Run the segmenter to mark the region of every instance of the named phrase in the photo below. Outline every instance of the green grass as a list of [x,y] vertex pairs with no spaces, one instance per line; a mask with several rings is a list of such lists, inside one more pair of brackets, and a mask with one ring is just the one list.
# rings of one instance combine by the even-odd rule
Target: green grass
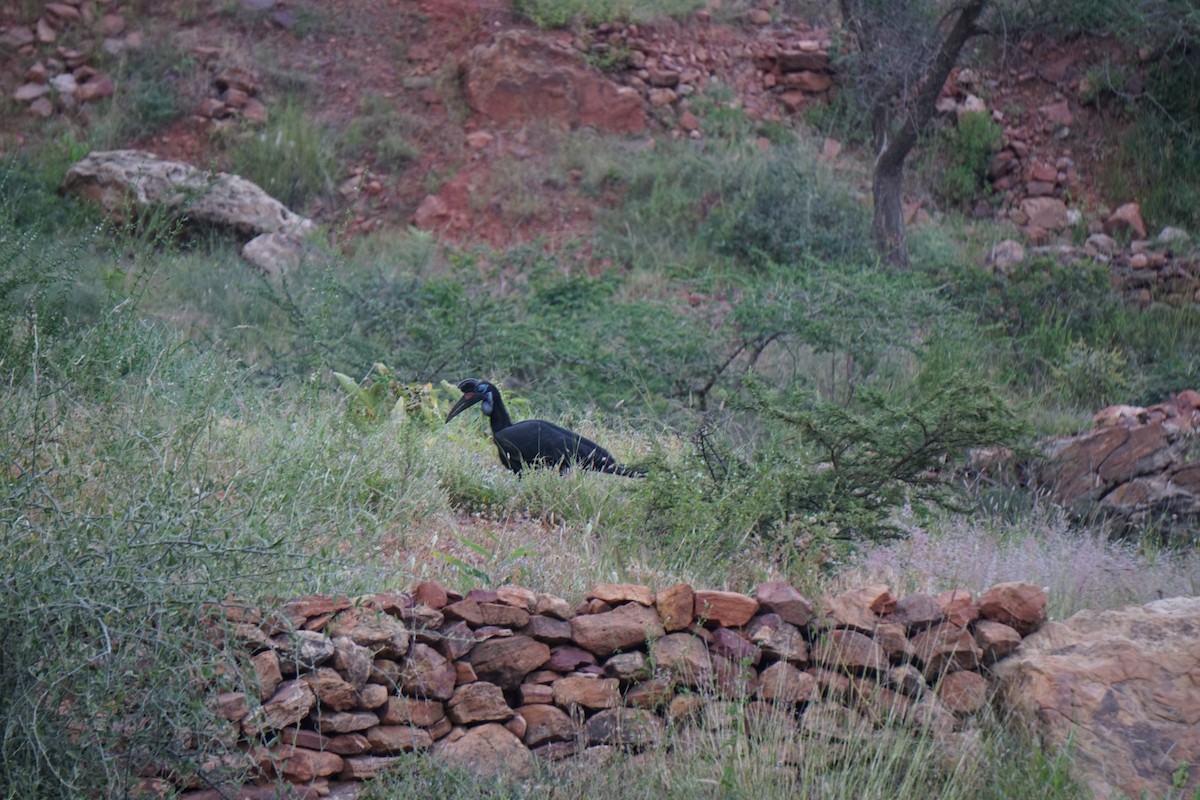
[[696,0],[517,0],[514,7],[518,14],[540,28],[566,28],[574,25],[589,26],[621,21],[643,23],[668,17],[683,18],[703,5]]
[[618,800],[653,798],[805,797],[832,800],[870,797],[995,798],[1022,797],[1028,791],[1055,800],[1088,796],[1069,776],[1070,753],[1042,753],[1031,737],[985,718],[984,727],[941,737],[928,733],[914,733],[895,721],[884,721],[877,730],[864,720],[843,739],[805,732],[783,722],[788,714],[747,716],[744,700],[713,701],[720,713],[669,725],[664,749],[643,753],[614,752],[604,748],[582,758],[586,767],[569,761],[543,766],[531,780],[522,782],[502,778],[480,779],[466,771],[417,756],[407,756],[367,788],[366,799],[381,800],[427,791],[455,800],[543,797],[549,791],[559,798],[589,798],[601,795]]
[[96,149],[112,149],[127,146],[133,141],[144,140],[161,132],[193,108],[205,91],[203,73],[198,63],[193,60],[186,49],[179,46],[164,32],[149,36],[146,47],[129,49],[118,59],[113,71],[117,89],[111,100],[101,105],[90,138]]
[[344,158],[357,159],[368,155],[375,169],[386,171],[400,171],[419,156],[420,150],[414,141],[430,138],[431,132],[421,119],[398,112],[393,103],[382,96],[368,93],[360,103],[359,111],[350,122],[339,142],[339,150]]
[[[221,655],[196,636],[195,610],[230,593],[250,600],[312,591],[366,591],[407,587],[420,577],[439,577],[460,588],[513,581],[575,597],[600,580],[636,580],[660,586],[678,580],[743,588],[772,573],[773,550],[751,539],[740,553],[712,549],[698,536],[689,548],[637,534],[642,484],[602,475],[535,473],[518,482],[501,470],[476,420],[443,428],[436,413],[386,420],[364,427],[351,423],[346,396],[318,379],[263,388],[213,348],[188,344],[167,328],[119,312],[81,330],[49,339],[22,381],[7,384],[3,424],[19,436],[4,440],[1,514],[6,522],[0,558],[6,576],[5,652],[30,668],[5,688],[8,706],[31,715],[35,698],[71,697],[88,720],[111,714],[110,698],[151,692],[155,701],[143,707],[161,726],[206,724],[188,685],[176,680],[183,664],[217,669]],[[568,767],[548,778],[565,796],[587,796],[601,780],[616,797],[684,797],[796,792],[809,796],[858,797],[886,789],[896,796],[973,796],[992,787],[1047,777],[1010,773],[1010,754],[945,766],[931,742],[887,735],[801,748],[800,762],[780,771],[772,749],[733,731],[685,732],[667,760],[618,758],[585,778]],[[62,719],[46,718],[36,741],[10,733],[5,772],[38,796],[74,796],[92,786],[122,787],[127,779],[113,756],[125,743],[100,726],[78,749],[106,769],[71,774],[65,787],[47,768],[76,758],[36,743],[61,740]],[[371,790],[386,796],[407,786],[440,786],[450,796],[530,792],[526,787],[477,783],[430,761],[415,761]],[[627,459],[644,449],[680,447],[653,437],[641,444],[620,429],[568,414],[563,420],[606,442]],[[148,616],[158,621],[153,642],[136,635]],[[71,637],[79,646],[64,652],[45,630]],[[157,726],[144,728],[147,743],[171,741]],[[107,667],[83,673],[70,670],[78,658]],[[100,649],[107,633],[124,644],[114,652]],[[44,685],[44,668],[64,677]],[[179,757],[152,747],[149,758]],[[201,759],[204,752],[187,751],[184,760]]]
[[[1193,48],[1169,44],[1148,71],[1144,94],[1127,92],[1126,75],[1105,73],[1096,83],[1099,90],[1094,100],[1106,114],[1121,121],[1108,143],[1110,152],[1100,176],[1105,195],[1113,207],[1136,198],[1152,235],[1167,224],[1195,231],[1200,224],[1200,92],[1196,89],[1195,74],[1200,62]],[[1195,9],[1176,9],[1183,27],[1197,25]],[[1146,33],[1154,34],[1155,26],[1149,26]],[[1138,7],[1135,3],[1132,12],[1136,15]]]
[[332,198],[337,178],[335,137],[324,125],[312,119],[297,102],[289,102],[273,110],[266,129],[243,131],[230,152],[232,171],[254,182],[288,207],[301,212],[310,201]]

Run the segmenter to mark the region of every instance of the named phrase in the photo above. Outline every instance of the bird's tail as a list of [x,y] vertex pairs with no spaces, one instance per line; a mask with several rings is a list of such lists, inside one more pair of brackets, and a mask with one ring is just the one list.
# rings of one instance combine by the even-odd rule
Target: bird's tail
[[617,462],[607,450],[587,440],[583,440],[590,448],[578,462],[581,467],[592,470],[625,477],[646,477],[646,471],[638,468],[623,465]]
[[633,478],[641,478],[646,477],[647,473],[644,469],[636,468],[614,463],[610,463],[605,465],[602,471],[615,475]]

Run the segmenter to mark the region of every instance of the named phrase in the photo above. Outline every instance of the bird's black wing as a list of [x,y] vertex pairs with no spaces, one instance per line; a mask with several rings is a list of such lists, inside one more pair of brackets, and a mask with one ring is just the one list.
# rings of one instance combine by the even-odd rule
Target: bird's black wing
[[[494,436],[502,461],[511,469],[518,472],[524,464],[539,466],[558,466],[563,469],[576,464],[583,468],[620,475],[634,475],[641,474],[618,464],[608,451],[593,441],[573,431],[543,420],[527,420],[510,426],[498,432]],[[513,461],[519,462],[519,466],[513,467]]]

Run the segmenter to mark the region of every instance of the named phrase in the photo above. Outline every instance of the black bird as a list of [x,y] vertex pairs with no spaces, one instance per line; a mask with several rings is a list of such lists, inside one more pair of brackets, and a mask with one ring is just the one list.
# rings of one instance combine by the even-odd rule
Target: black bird
[[466,379],[457,384],[463,395],[446,416],[446,424],[464,410],[480,402],[483,414],[489,418],[494,441],[498,449],[501,463],[519,476],[526,465],[537,467],[558,466],[561,472],[575,464],[587,469],[629,477],[642,477],[644,472],[618,464],[607,450],[579,434],[544,420],[527,420],[514,424],[505,406],[500,391],[491,383],[474,379]]

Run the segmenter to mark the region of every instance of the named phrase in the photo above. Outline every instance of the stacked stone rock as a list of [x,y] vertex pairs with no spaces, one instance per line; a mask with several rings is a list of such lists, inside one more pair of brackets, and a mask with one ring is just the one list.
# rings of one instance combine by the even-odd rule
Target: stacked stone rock
[[[85,39],[94,33],[103,36],[101,47],[109,55],[118,55],[127,49],[141,47],[144,38],[140,31],[126,32],[126,20],[119,14],[111,12],[100,14],[94,4],[77,0],[45,3],[43,12],[33,25],[0,26],[0,50],[11,48],[26,57],[43,56],[26,70],[24,83],[15,90],[12,96],[15,101],[27,104],[28,113],[41,117],[50,117],[57,108],[68,109],[113,95],[116,86],[112,78],[99,72],[91,65],[93,53],[89,46],[78,49],[60,44],[60,37],[73,29],[86,29]],[[50,48],[53,44],[55,48],[51,55]]]
[[1123,296],[1127,302],[1140,308],[1146,308],[1156,303],[1178,307],[1200,302],[1200,260],[1196,257],[1190,244],[1190,236],[1183,230],[1167,227],[1151,240],[1134,230],[1130,235],[1136,237],[1124,248],[1106,234],[1094,234],[1087,239],[1084,250],[1087,255],[1110,264],[1110,278],[1113,288]]
[[759,95],[776,97],[786,112],[795,113],[812,99],[825,99],[833,84],[829,33],[798,20],[787,20],[769,35],[739,42],[723,41],[720,35],[708,35],[703,27],[685,39],[675,37],[669,29],[642,29],[635,25],[601,25],[591,40],[576,45],[598,58],[615,51],[628,53],[628,67],[618,78],[639,91],[651,107],[665,106],[704,90],[713,79],[733,87],[751,113],[757,116],[777,116],[776,108],[753,100]]
[[[229,66],[219,71],[211,84],[215,94],[201,101],[195,112],[197,117],[203,120],[223,120],[240,118],[259,125],[265,124],[269,118],[267,108],[258,98],[258,81],[251,70],[237,66]],[[199,47],[196,54],[205,62],[215,61],[220,55],[220,49],[213,47]]]
[[[322,595],[298,598],[284,605],[272,623],[240,624],[236,631],[257,679],[258,697],[226,692],[215,699],[266,782],[279,775],[296,785],[296,797],[343,796],[396,761],[402,751],[425,751],[482,772],[529,773],[537,759],[560,760],[594,747],[648,748],[661,743],[669,727],[693,724],[708,712],[745,713],[749,724],[791,725],[817,736],[894,720],[945,735],[989,701],[989,669],[1044,621],[1046,597],[1040,588],[1021,583],[997,584],[976,600],[965,590],[897,597],[885,586],[867,587],[824,599],[819,615],[808,600],[785,582],[764,583],[751,595],[678,585],[655,592],[641,585],[597,585],[577,609],[558,597],[514,587],[457,594],[429,581],[408,594],[383,594],[356,600]],[[218,796],[210,788],[181,795],[192,800]]]

